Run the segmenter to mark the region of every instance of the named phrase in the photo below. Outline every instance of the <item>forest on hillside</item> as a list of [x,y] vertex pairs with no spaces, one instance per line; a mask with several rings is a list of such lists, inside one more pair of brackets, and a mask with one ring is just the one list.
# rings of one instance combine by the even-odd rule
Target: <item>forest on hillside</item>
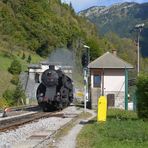
[[[4,46],[9,50],[12,50],[13,47],[19,50],[30,50],[35,52],[41,56],[47,56],[47,54],[51,53],[55,48],[60,47],[64,47],[71,48],[76,41],[81,40],[85,40],[91,36],[95,36],[95,29],[94,25],[77,16],[72,8],[66,4],[62,4],[59,0],[51,0],[49,1],[45,0],[39,1],[41,0],[4,0],[0,2],[0,6],[1,12],[0,17],[1,23],[0,28],[1,30],[0,35],[0,43]],[[9,44],[11,45],[11,49],[10,48]]]
[[[39,1],[41,0],[2,0],[0,3],[0,12],[1,10],[0,18],[1,22],[0,29],[1,30],[0,35],[0,42],[1,46],[9,51],[13,52],[13,50],[29,50],[33,51],[41,56],[45,57],[50,53],[57,47],[65,47],[70,49],[75,48],[81,48],[81,44],[88,44],[91,48],[91,60],[97,57],[107,50],[110,50],[117,47],[120,54],[120,46],[116,47],[113,42],[110,42],[107,38],[103,38],[97,35],[96,31],[96,27],[91,23],[83,18],[76,15],[72,7],[67,5],[63,3],[59,0],[51,0],[49,1],[45,0]],[[122,44],[122,40],[121,42],[118,44]],[[122,49],[122,54],[124,51]],[[120,40],[120,38],[117,39]]]

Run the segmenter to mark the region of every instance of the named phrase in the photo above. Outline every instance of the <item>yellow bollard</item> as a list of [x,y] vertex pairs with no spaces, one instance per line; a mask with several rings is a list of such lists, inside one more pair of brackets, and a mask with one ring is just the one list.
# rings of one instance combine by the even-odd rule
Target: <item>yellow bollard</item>
[[107,100],[106,96],[100,96],[98,100],[98,111],[97,120],[98,122],[102,121],[106,121],[107,107]]

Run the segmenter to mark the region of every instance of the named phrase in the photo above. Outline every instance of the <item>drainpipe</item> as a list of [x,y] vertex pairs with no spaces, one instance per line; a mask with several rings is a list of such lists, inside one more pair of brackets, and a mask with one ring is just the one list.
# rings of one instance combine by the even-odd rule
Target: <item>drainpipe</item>
[[104,69],[103,67],[102,78],[102,96],[104,96]]
[[128,110],[128,70],[125,66],[125,110]]

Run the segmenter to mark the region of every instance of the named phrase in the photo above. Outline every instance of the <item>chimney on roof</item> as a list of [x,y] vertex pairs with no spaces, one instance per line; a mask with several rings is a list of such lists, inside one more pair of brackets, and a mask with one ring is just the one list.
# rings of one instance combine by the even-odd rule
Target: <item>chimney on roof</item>
[[117,56],[117,50],[116,49],[112,49],[112,54],[116,56]]

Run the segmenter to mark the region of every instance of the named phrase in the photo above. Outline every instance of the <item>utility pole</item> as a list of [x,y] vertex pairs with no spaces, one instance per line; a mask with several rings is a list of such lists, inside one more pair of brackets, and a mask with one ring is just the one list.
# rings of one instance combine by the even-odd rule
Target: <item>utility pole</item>
[[139,58],[140,55],[140,50],[139,52],[140,49],[139,44],[139,40],[140,32],[138,30],[137,35],[137,74],[139,77],[140,67],[140,59],[139,61],[140,57]]
[[82,58],[83,73],[84,75],[84,112],[86,112],[86,109],[88,97],[89,96],[88,93],[88,65],[90,61],[90,57],[89,52],[90,47],[86,45],[83,45],[84,49],[85,48],[87,49],[85,50],[83,55]]
[[137,74],[139,77],[140,67],[140,43],[139,45],[140,34],[144,26],[144,24],[138,24],[135,26],[135,30],[137,31]]

